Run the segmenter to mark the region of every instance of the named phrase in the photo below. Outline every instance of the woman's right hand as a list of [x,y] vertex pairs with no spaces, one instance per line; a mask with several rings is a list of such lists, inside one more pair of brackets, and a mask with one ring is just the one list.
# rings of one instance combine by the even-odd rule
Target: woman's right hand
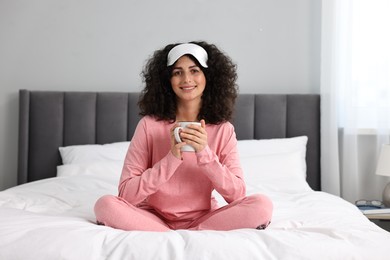
[[181,126],[178,124],[176,122],[170,130],[171,147],[171,151],[174,156],[179,159],[182,159],[182,156],[181,147],[185,145],[186,144],[185,142],[177,143],[174,134],[174,130],[175,128]]

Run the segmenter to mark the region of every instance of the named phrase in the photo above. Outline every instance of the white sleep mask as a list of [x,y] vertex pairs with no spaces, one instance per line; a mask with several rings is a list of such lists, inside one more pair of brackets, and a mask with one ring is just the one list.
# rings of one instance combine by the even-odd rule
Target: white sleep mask
[[208,67],[207,65],[208,55],[204,48],[196,44],[190,43],[184,43],[178,45],[171,49],[169,53],[168,52],[167,62],[167,66],[171,66],[172,65],[181,57],[186,54],[190,54],[196,58],[202,67],[206,68]]

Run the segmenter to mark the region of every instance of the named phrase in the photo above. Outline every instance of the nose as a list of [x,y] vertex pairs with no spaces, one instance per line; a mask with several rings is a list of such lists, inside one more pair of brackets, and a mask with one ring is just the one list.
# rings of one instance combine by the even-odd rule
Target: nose
[[184,73],[183,74],[183,81],[187,83],[191,82],[192,81],[192,77],[190,73],[186,72]]

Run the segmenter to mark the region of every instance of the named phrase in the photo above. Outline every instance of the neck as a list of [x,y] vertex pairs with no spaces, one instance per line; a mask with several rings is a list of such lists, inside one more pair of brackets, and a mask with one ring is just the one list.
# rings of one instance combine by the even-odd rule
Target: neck
[[198,117],[197,119],[200,110],[200,106],[198,102],[197,104],[191,103],[187,103],[183,104],[178,104],[176,117],[176,121],[198,121]]

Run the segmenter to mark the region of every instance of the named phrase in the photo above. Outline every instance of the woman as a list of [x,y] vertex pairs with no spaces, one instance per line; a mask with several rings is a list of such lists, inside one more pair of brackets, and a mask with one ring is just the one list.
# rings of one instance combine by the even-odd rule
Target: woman
[[[236,135],[230,122],[237,93],[236,80],[236,68],[232,61],[214,45],[202,42],[171,44],[156,52],[147,63],[143,71],[145,86],[139,102],[142,117],[136,129],[127,153],[119,185],[119,196],[107,195],[99,199],[94,207],[98,223],[112,227],[125,230],[164,231],[180,229],[203,230],[229,230],[241,228],[264,228],[269,224],[272,213],[272,203],[268,198],[262,195],[245,196],[246,190],[238,155]],[[173,132],[180,121],[200,121],[200,125],[193,124],[179,132],[182,142],[176,142]],[[211,193],[214,189],[221,194],[228,204],[220,208]],[[191,145],[196,152],[182,152],[181,147],[187,144]]]

